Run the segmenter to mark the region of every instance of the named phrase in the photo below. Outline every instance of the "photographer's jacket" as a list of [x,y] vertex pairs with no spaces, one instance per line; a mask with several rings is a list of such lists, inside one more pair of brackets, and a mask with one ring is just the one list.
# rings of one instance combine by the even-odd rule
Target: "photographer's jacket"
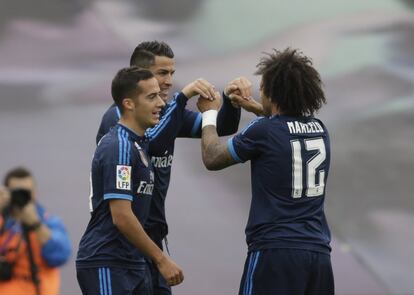
[[[57,267],[62,265],[69,259],[71,251],[71,245],[65,228],[61,220],[57,217],[48,215],[45,210],[41,205],[37,204],[38,213],[41,218],[42,223],[46,225],[51,231],[51,237],[46,243],[41,246],[38,241],[35,232],[30,232],[29,235],[35,262],[38,269],[38,276],[40,280],[41,295],[46,295],[59,294],[60,278],[59,271]],[[0,276],[5,274],[1,273],[11,264],[12,274],[11,279],[5,280],[0,278],[0,294],[27,295],[35,294],[35,288],[31,278],[30,263],[28,257],[28,251],[26,243],[23,238],[22,231],[20,224],[10,217],[6,219],[0,215],[0,228],[2,229],[0,233]]]

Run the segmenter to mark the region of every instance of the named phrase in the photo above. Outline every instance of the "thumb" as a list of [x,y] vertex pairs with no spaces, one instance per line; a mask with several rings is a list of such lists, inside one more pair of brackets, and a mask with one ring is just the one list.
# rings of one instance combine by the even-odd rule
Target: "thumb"
[[220,99],[221,97],[220,93],[217,91],[215,91],[214,95],[214,99]]
[[234,84],[231,84],[227,86],[225,90],[225,94],[228,95],[234,91],[238,89],[238,86]]

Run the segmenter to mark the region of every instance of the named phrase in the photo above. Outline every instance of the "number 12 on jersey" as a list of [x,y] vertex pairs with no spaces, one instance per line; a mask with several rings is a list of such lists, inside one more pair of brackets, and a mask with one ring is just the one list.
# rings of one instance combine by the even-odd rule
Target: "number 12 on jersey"
[[[308,197],[316,197],[324,194],[325,180],[325,171],[320,169],[318,170],[319,166],[326,160],[326,151],[324,142],[322,138],[315,138],[317,139],[294,140],[291,141],[292,153],[292,198],[299,198],[302,196],[303,188],[303,179],[305,176],[306,182],[305,195]],[[302,145],[304,145],[305,150],[304,155],[316,152],[306,163],[303,163],[302,154]],[[316,185],[316,173],[318,173],[319,183]]]

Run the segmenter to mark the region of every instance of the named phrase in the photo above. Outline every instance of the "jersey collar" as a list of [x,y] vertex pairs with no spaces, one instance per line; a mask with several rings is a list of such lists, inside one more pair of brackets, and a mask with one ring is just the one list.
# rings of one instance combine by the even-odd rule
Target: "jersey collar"
[[118,122],[117,124],[120,128],[124,129],[133,140],[139,142],[143,142],[148,141],[148,139],[146,135],[142,136],[139,135],[131,129],[124,125]]

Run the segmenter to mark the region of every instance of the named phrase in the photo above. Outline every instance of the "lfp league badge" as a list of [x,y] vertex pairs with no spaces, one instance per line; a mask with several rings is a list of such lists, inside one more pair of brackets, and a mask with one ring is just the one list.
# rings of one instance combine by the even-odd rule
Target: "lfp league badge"
[[147,168],[149,163],[144,151],[143,150],[139,145],[137,142],[134,142],[135,147],[137,148],[140,156],[140,158],[143,164],[144,164]]
[[126,190],[130,190],[131,186],[131,166],[119,165],[117,165],[116,168],[116,179],[117,179],[116,183],[116,187],[117,189]]

